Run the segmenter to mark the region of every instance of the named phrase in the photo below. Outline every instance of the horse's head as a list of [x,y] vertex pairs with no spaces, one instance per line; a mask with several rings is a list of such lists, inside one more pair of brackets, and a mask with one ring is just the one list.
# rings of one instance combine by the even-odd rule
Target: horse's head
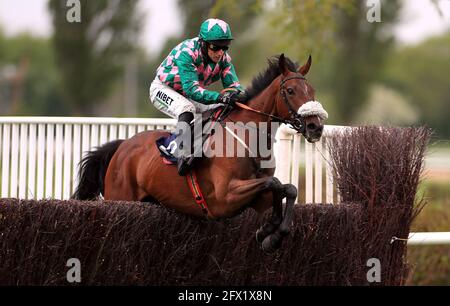
[[315,93],[314,89],[307,81],[305,77],[309,70],[311,65],[311,56],[309,56],[308,61],[296,71],[291,71],[288,67],[284,54],[280,55],[278,64],[281,72],[278,98],[276,100],[276,107],[278,115],[286,120],[297,132],[302,133],[308,142],[315,142],[319,140],[322,134],[324,126],[322,121],[327,119],[328,115],[319,102],[315,101]]

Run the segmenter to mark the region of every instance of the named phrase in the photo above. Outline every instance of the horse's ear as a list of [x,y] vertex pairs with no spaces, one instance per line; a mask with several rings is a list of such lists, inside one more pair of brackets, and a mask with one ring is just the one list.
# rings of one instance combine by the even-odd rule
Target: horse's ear
[[281,72],[284,76],[288,75],[289,71],[288,67],[287,69],[284,53],[282,53],[279,58],[279,68]]
[[306,63],[306,64],[299,68],[298,72],[302,74],[304,77],[307,74],[310,68],[312,62],[312,58],[310,54],[309,57]]

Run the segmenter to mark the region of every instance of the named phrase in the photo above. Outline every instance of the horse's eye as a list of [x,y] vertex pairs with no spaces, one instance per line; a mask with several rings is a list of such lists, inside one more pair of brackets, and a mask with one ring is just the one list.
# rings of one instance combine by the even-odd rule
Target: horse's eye
[[293,95],[294,94],[294,90],[292,88],[288,88],[287,91],[289,95]]

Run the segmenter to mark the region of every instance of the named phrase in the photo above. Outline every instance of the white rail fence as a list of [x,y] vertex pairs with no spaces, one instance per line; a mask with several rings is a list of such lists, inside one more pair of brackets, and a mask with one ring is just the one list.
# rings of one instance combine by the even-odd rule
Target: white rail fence
[[281,125],[277,132],[275,148],[276,166],[275,176],[279,178],[283,183],[290,183],[296,186],[300,192],[299,193],[298,203],[326,203],[333,204],[341,202],[334,183],[329,153],[326,146],[327,142],[327,138],[331,137],[337,132],[341,131],[347,127],[341,126],[325,126],[322,138],[317,142],[313,144],[309,143],[300,135],[294,130],[289,128],[285,125]]
[[129,138],[140,131],[156,129],[166,129],[174,124],[174,119],[93,118],[34,117],[0,117],[1,169],[1,198],[9,197],[25,199],[42,199],[46,198],[63,199],[69,199],[77,184],[77,167],[79,162],[90,149],[119,138]]
[[[175,125],[175,120],[171,119],[104,118],[84,117],[0,117],[0,154],[1,184],[0,197],[5,198],[38,199],[69,199],[77,184],[78,164],[87,152],[95,147],[116,139],[126,139],[144,130],[169,129]],[[302,137],[283,125],[277,132],[277,141],[275,147],[275,155],[277,166],[275,175],[284,183],[292,183],[300,189],[298,203],[327,203],[334,204],[340,201],[333,180],[328,151],[326,147],[326,139],[346,127],[334,126],[326,126],[321,141],[314,144],[307,143]],[[412,233],[409,244],[450,243],[450,232],[443,233]]]

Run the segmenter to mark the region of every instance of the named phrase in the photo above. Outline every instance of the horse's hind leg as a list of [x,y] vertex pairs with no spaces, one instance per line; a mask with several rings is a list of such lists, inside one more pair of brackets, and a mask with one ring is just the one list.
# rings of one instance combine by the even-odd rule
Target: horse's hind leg
[[274,233],[266,237],[262,243],[263,250],[267,253],[272,253],[280,247],[283,239],[290,231],[290,227],[293,219],[294,203],[297,196],[297,191],[296,187],[291,184],[284,184],[283,187],[283,194],[286,195],[286,202],[285,213],[282,221],[279,227],[275,231]]

